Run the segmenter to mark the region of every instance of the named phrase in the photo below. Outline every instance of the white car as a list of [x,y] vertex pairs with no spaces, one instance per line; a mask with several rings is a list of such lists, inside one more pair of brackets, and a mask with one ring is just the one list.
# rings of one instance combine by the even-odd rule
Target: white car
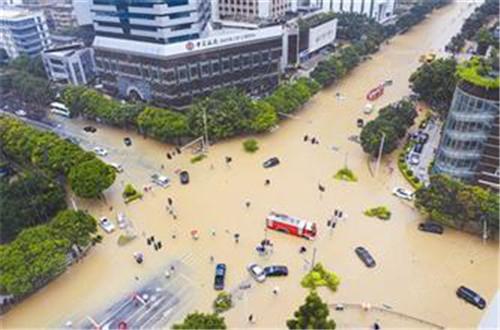
[[363,111],[366,114],[370,114],[374,111],[374,107],[373,104],[366,104],[366,105]]
[[120,229],[123,229],[127,227],[127,220],[125,214],[120,212],[117,216],[117,222]]
[[256,281],[261,283],[265,281],[266,277],[265,273],[263,268],[256,264],[251,264],[249,265],[248,265],[247,269],[250,274]]
[[94,153],[98,155],[103,157],[107,155],[108,154],[107,150],[101,147],[95,147],[93,150]]
[[412,201],[414,196],[414,193],[410,191],[400,187],[396,187],[393,191],[393,195],[394,195],[397,197],[410,201]]
[[25,117],[27,115],[26,111],[25,111],[21,109],[20,109],[16,111],[15,110],[15,114],[20,117]]
[[121,173],[125,170],[123,168],[120,164],[114,163],[110,163],[108,164],[116,170],[116,172]]
[[410,155],[409,160],[409,164],[414,165],[418,165],[420,162],[420,156],[417,154],[414,153]]
[[151,177],[152,182],[164,188],[168,187],[170,184],[170,179],[166,176],[161,175],[157,174],[153,174]]
[[99,224],[103,230],[107,233],[111,233],[114,231],[115,227],[113,223],[108,219],[106,217],[103,217],[99,219]]

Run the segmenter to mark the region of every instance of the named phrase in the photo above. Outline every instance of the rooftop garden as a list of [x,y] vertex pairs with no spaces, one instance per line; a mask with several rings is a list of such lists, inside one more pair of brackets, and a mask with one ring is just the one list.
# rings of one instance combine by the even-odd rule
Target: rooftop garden
[[303,19],[298,19],[298,24],[300,29],[306,29],[313,28],[331,20],[335,18],[337,14],[333,13],[319,13],[319,14]]
[[491,75],[492,67],[483,60],[477,57],[473,57],[470,61],[465,62],[461,64],[457,67],[457,74],[458,78],[474,85],[488,89],[499,89],[500,84],[500,80],[499,76],[495,76]]

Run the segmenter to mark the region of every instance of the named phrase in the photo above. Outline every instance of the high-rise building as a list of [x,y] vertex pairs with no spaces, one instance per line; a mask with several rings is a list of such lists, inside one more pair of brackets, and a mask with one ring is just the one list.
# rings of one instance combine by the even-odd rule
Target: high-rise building
[[94,28],[97,36],[131,40],[162,44],[167,44],[201,38],[206,35],[211,14],[210,0],[157,0],[139,1],[117,0],[93,0],[92,8]]
[[275,20],[285,16],[286,12],[291,9],[291,0],[268,0],[264,1],[260,0],[218,0],[217,9],[218,7],[218,18],[236,20],[240,19],[253,20],[259,19],[262,20]]
[[457,72],[459,79],[445,125],[435,160],[434,171],[438,173],[443,173],[466,182],[477,183],[498,191],[500,182],[499,163],[499,137],[498,133],[499,103],[498,75],[490,76],[482,74],[484,68],[478,58],[474,58],[469,62],[460,66]]
[[363,14],[381,23],[382,23],[389,19],[393,16],[395,4],[395,0],[310,0],[310,6],[328,12],[350,12]]
[[95,78],[95,69],[94,50],[81,44],[74,44],[50,49],[43,52],[42,58],[47,76],[54,81],[67,84],[80,85],[88,84],[90,82]]
[[48,9],[49,14],[52,21],[56,30],[64,30],[76,27],[78,25],[73,5],[71,2],[65,3],[61,1],[60,3],[52,5]]
[[3,8],[0,11],[0,47],[7,55],[9,59],[13,59],[22,54],[30,56],[35,56],[51,46],[51,39],[45,17],[43,12],[31,12],[26,10],[14,8]]

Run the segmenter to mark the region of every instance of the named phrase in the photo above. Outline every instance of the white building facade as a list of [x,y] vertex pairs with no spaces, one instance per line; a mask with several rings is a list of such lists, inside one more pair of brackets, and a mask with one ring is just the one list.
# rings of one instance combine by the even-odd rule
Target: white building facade
[[94,2],[91,7],[93,18],[94,28],[97,36],[132,40],[151,43],[168,44],[201,38],[206,36],[211,15],[211,2],[206,0],[151,0],[142,2],[138,1],[106,0],[90,0]]
[[283,16],[292,9],[292,0],[264,0],[266,1],[258,0],[217,0],[218,16],[219,19],[235,19],[240,18],[252,20],[258,19],[265,20],[275,20]]
[[47,76],[53,81],[75,85],[85,85],[91,82],[95,77],[96,73],[94,55],[94,50],[88,47],[84,47],[80,44],[50,49],[43,52],[42,57]]
[[3,49],[9,58],[13,59],[23,54],[33,57],[39,54],[44,50],[51,46],[51,40],[49,30],[43,12],[31,12],[24,10],[12,8],[3,8],[0,12],[0,49]]
[[391,18],[394,14],[395,4],[396,0],[310,0],[310,6],[326,12],[351,12],[363,14],[381,23],[382,23]]

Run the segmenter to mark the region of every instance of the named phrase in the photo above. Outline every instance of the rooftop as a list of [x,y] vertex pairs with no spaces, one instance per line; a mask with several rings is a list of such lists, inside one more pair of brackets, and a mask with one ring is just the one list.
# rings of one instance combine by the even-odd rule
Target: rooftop
[[8,19],[17,18],[25,16],[32,14],[27,10],[16,8],[8,8],[2,7],[0,10],[0,19]]
[[473,57],[472,59],[459,65],[457,69],[457,75],[459,79],[469,83],[476,86],[488,89],[499,89],[500,83],[500,76],[492,74],[492,69],[484,60],[477,57]]

